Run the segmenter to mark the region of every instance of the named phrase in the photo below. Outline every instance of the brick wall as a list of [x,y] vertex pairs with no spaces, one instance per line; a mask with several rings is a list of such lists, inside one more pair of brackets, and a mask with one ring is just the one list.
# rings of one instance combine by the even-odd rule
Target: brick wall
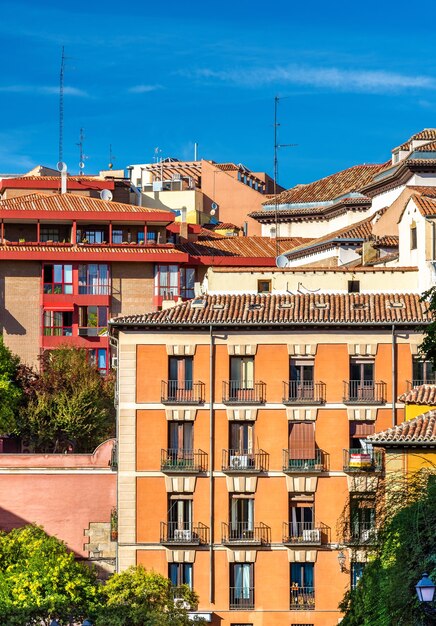
[[154,287],[153,268],[153,263],[112,263],[112,295],[111,315],[116,315],[121,314],[126,315],[155,310],[153,306],[153,291]]

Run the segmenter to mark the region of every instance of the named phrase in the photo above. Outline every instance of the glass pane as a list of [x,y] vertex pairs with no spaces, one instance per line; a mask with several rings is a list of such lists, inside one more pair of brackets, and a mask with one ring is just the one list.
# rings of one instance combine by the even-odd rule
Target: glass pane
[[64,265],[64,282],[67,283],[72,283],[72,265]]
[[107,325],[107,307],[98,307],[98,326],[101,327],[106,327]]
[[98,352],[98,369],[102,370],[106,370],[107,366],[106,351],[105,349],[99,349]]
[[363,366],[363,380],[372,382],[374,378],[374,364],[372,363],[364,363]]
[[57,264],[53,266],[54,270],[54,282],[57,283],[62,283],[63,281],[62,271],[63,267],[62,265],[57,265]]
[[51,265],[45,265],[44,268],[44,281],[45,283],[49,283],[53,282],[53,266]]

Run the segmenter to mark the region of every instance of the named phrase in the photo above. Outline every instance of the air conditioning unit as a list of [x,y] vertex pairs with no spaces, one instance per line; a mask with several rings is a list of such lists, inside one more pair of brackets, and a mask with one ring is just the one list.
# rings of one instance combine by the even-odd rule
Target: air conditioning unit
[[230,467],[233,469],[245,469],[249,467],[249,459],[247,455],[240,455],[238,456],[231,456],[230,459]]
[[163,181],[154,181],[152,184],[152,191],[155,192],[159,192],[163,190]]
[[190,530],[183,530],[177,529],[175,530],[174,531],[174,540],[178,541],[189,542],[192,540],[192,531]]
[[175,607],[179,609],[183,609],[188,611],[191,610],[191,606],[189,602],[183,598],[174,598],[174,603]]
[[302,534],[303,536],[303,541],[306,541],[312,543],[319,543],[320,541],[320,529],[304,529]]
[[181,181],[181,174],[179,173],[174,173],[172,176],[172,181],[177,182],[177,181]]

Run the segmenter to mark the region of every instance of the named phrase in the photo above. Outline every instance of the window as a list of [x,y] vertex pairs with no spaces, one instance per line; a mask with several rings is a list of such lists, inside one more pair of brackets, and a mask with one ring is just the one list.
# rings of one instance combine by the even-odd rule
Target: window
[[296,422],[289,424],[289,468],[302,470],[315,469],[316,461],[315,428],[313,422]]
[[147,243],[155,243],[157,240],[157,233],[153,231],[147,231]]
[[290,600],[290,610],[312,610],[315,608],[314,585],[314,563],[303,563],[297,562],[291,564],[290,579],[291,577]]
[[271,280],[258,280],[257,283],[257,289],[258,293],[271,293]]
[[44,294],[73,294],[72,265],[50,264],[45,264],[43,268],[43,279],[44,287],[43,285]]
[[231,357],[230,362],[230,397],[236,399],[246,399],[248,400],[254,389],[254,357]]
[[359,293],[360,291],[360,281],[358,280],[351,280],[349,281],[348,282],[348,293]]
[[[155,265],[155,295],[168,299],[173,299],[179,295],[179,269],[178,265]],[[147,233],[147,239],[149,234]]]
[[169,496],[168,521],[168,537],[176,540],[178,539],[189,542],[192,537],[192,499],[187,499],[179,495]]
[[360,543],[366,543],[375,538],[375,523],[376,513],[374,496],[367,494],[351,494],[350,501],[350,539],[355,542]]
[[290,374],[289,397],[290,400],[301,400],[301,401],[314,399],[314,361],[305,359],[290,359]]
[[137,243],[139,244],[143,244],[145,240],[145,235],[144,231],[138,231],[137,234]]
[[254,564],[250,563],[232,563],[230,566],[230,609],[236,610],[254,609]]
[[112,243],[117,244],[121,244],[123,241],[123,231],[120,229],[113,229],[112,232]]
[[184,357],[169,357],[169,369],[168,392],[168,400],[188,401],[192,398],[193,384],[193,357],[190,356]]
[[254,424],[243,422],[230,422],[230,430],[229,434],[231,454],[249,454],[253,453],[254,429]]
[[179,587],[183,585],[188,585],[191,590],[193,587],[193,567],[191,563],[170,563],[169,566],[169,573],[168,575],[171,582],[174,587]]
[[170,452],[174,454],[175,457],[183,456],[187,451],[192,453],[193,447],[193,422],[168,422],[168,445]]
[[364,421],[350,421],[350,449],[361,449],[368,452],[370,454],[372,450],[372,446],[366,443],[366,438],[371,435],[375,433],[375,426],[374,422]]
[[89,352],[89,358],[91,363],[96,366],[100,373],[103,375],[107,374],[108,370],[108,360],[107,349],[103,348],[98,349],[91,349],[87,352]]
[[80,242],[94,244],[92,243],[98,244],[103,243],[106,239],[106,235],[104,230],[97,229],[91,228],[87,228],[83,229],[78,229],[76,238],[77,242]]
[[229,538],[233,541],[247,539],[252,539],[254,536],[254,499],[250,497],[248,498],[241,495],[230,495],[230,534]]
[[413,359],[413,386],[429,383],[434,384],[436,379],[435,372],[432,363],[429,361],[424,361],[417,359]]
[[356,588],[363,574],[363,573],[366,563],[362,562],[352,562],[351,565],[351,588],[354,589]]
[[416,223],[412,221],[410,228],[410,249],[413,250],[417,249],[417,230]]
[[314,500],[313,496],[307,495],[291,495],[289,501],[289,539],[298,541],[309,540],[315,541],[319,538],[314,536],[314,533],[319,532],[314,530]]
[[183,298],[194,298],[195,294],[194,288],[195,284],[195,269],[187,267],[180,267],[180,296]]
[[43,242],[51,241],[54,242],[59,242],[59,229],[57,228],[41,227],[40,230],[40,241]]
[[374,362],[369,360],[357,359],[350,360],[349,400],[360,401],[364,400],[373,401],[375,392],[374,379]]
[[79,335],[84,336],[100,336],[107,333],[107,325],[108,311],[107,307],[97,306],[81,306],[79,309]]
[[106,264],[84,264],[79,266],[79,294],[98,295],[110,295],[110,281],[109,266]]
[[73,315],[72,311],[64,312],[66,311],[44,311],[43,318],[43,332],[44,336],[72,336],[72,331]]

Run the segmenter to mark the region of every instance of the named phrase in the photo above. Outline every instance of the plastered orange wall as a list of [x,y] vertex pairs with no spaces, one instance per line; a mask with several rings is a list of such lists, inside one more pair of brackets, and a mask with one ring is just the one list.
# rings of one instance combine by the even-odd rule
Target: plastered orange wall
[[161,396],[161,380],[168,380],[168,358],[165,345],[152,345],[142,344],[137,346],[137,369],[136,392],[136,400],[138,403],[149,402],[160,402]]
[[136,482],[137,494],[137,543],[143,543],[150,542],[155,543],[159,543],[160,539],[160,523],[167,521],[168,501],[165,486],[165,479],[162,477],[138,477]]

